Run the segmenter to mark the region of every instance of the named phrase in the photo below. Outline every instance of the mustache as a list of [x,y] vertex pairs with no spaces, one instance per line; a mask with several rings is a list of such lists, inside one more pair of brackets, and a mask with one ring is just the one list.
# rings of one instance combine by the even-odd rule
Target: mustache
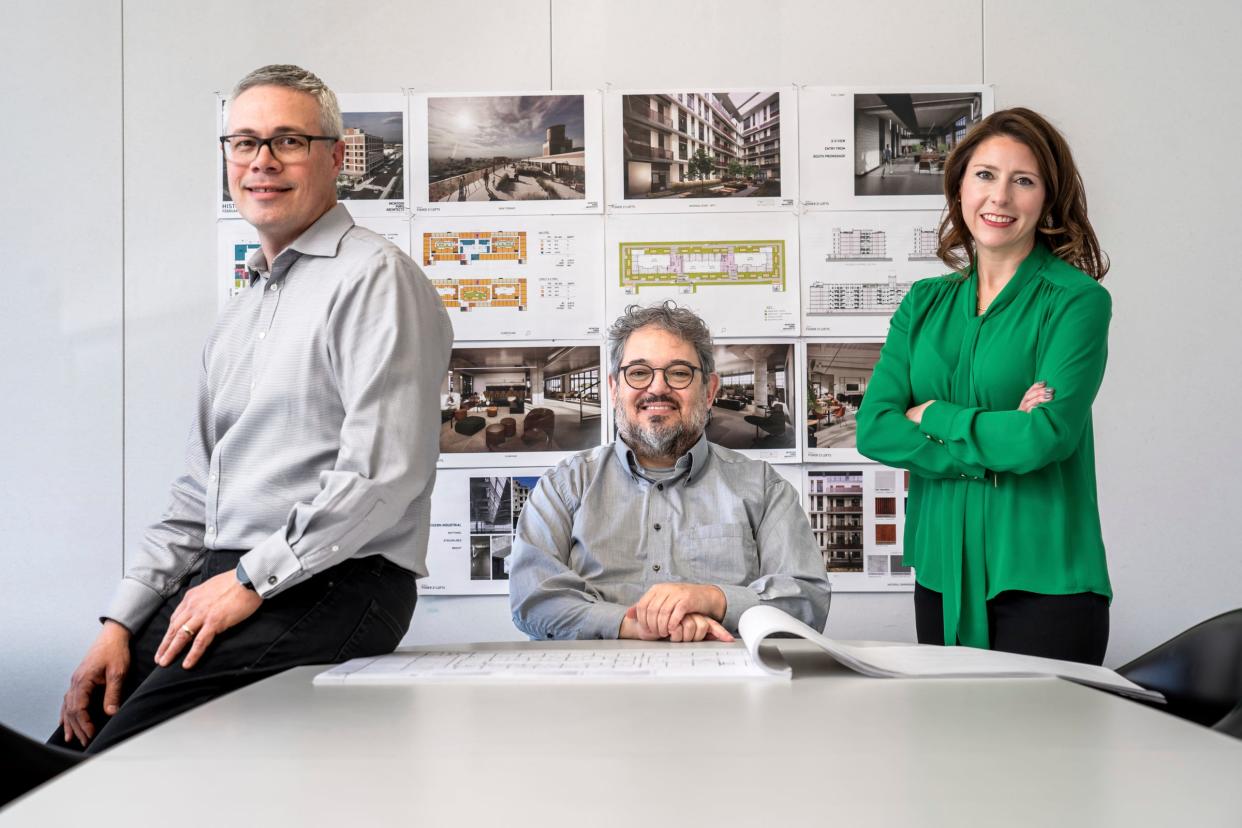
[[636,407],[640,408],[646,405],[656,403],[664,403],[672,405],[676,409],[680,410],[680,405],[678,400],[668,395],[656,395],[655,394],[642,396],[636,403]]

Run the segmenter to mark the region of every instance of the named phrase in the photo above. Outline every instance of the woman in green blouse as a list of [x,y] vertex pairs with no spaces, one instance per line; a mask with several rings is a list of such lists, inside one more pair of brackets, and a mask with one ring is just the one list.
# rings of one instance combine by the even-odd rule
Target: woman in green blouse
[[911,470],[904,561],[916,569],[915,613],[919,642],[952,643],[1100,664],[1106,651],[1111,593],[1097,507],[1091,407],[1104,372],[1112,300],[1099,282],[1109,267],[1089,222],[1081,180],[1065,140],[1045,119],[1027,108],[999,111],[978,124],[950,154],[944,171],[948,211],[940,227],[939,257],[956,272],[916,282],[894,315],[888,336],[857,416],[858,449],[870,459]]

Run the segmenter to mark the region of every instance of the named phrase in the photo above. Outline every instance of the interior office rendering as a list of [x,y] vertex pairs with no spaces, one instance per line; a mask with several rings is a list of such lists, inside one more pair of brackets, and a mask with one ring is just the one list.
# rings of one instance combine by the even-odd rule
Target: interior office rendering
[[599,444],[606,384],[601,382],[599,346],[536,346],[516,345],[509,347],[475,348],[454,348],[442,395],[440,446],[441,453],[472,453],[530,451],[575,451]]
[[[8,270],[0,331],[6,356],[0,375],[10,405],[0,441],[1,664],[0,721],[46,737],[68,677],[98,630],[96,619],[147,523],[159,516],[181,466],[202,348],[216,313],[214,96],[261,62],[289,60],[312,68],[338,90],[354,92],[622,89],[775,89],[793,83],[819,86],[993,83],[997,107],[1024,105],[1045,113],[1066,133],[1084,177],[1094,225],[1114,266],[1104,283],[1114,299],[1108,370],[1094,408],[1100,507],[1114,590],[1108,665],[1120,664],[1199,620],[1237,606],[1242,559],[1231,546],[1233,506],[1242,496],[1232,458],[1242,456],[1236,412],[1242,409],[1242,386],[1235,382],[1237,337],[1226,311],[1242,304],[1232,239],[1240,170],[1201,153],[1202,136],[1239,131],[1242,114],[1218,104],[1232,95],[1242,8],[1224,0],[1198,0],[1173,7],[1156,3],[989,0],[893,1],[880,19],[870,4],[775,0],[762,25],[745,26],[756,10],[750,1],[479,0],[378,3],[341,14],[339,6],[226,0],[204,7],[144,0],[49,0],[6,6],[0,97],[9,124],[38,124],[4,132],[9,166],[0,232]],[[421,597],[406,643],[517,640],[504,596]],[[908,594],[839,593],[833,600],[827,632],[839,638],[912,641],[913,615]],[[1173,388],[1196,404],[1176,423],[1150,414],[1152,389]],[[464,19],[486,21],[484,47],[454,35]],[[1160,122],[1177,124],[1152,140],[1153,101],[1162,101]],[[677,19],[668,36],[652,37],[653,20]],[[1190,523],[1165,520],[1171,512],[1197,515]],[[1205,310],[1204,290],[1224,314]]]

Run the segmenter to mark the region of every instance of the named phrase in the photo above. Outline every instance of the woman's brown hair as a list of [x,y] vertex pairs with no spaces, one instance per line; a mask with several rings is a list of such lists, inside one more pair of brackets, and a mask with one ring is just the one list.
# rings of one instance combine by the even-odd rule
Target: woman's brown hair
[[938,258],[956,271],[964,273],[973,262],[976,254],[974,243],[964,220],[960,198],[961,182],[974,151],[983,142],[993,137],[1006,136],[1026,145],[1035,156],[1046,187],[1044,210],[1037,231],[1054,254],[1100,281],[1110,268],[1108,258],[1100,248],[1096,235],[1088,219],[1086,197],[1081,178],[1066,140],[1046,119],[1032,110],[1019,107],[995,112],[977,124],[950,153],[945,165],[944,182],[947,210],[939,228]]

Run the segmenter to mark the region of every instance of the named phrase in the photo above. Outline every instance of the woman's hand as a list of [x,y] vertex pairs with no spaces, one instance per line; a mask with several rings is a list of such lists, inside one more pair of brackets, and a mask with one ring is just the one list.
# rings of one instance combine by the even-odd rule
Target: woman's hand
[[936,400],[930,400],[908,409],[905,416],[915,424],[920,424],[923,413],[928,406],[932,404]]
[[1031,411],[1040,404],[1049,402],[1055,397],[1055,390],[1048,388],[1045,381],[1038,381],[1027,390],[1017,408],[1017,410],[1029,413]]

